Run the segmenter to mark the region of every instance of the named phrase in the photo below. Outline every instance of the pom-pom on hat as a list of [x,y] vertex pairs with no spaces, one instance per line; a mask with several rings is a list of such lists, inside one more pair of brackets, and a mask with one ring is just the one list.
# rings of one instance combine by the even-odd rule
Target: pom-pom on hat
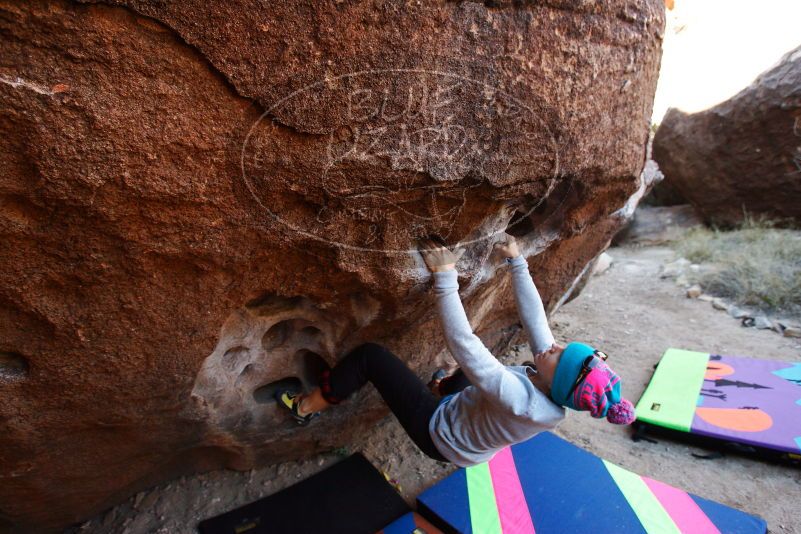
[[[588,411],[595,418],[605,417],[614,424],[631,424],[635,418],[635,410],[631,402],[621,397],[620,388],[620,377],[609,368],[605,361],[596,355],[596,350],[590,346],[576,341],[567,345],[563,351],[556,369],[551,387],[551,398],[555,403],[575,410]],[[571,391],[589,357],[588,365],[589,371],[577,386]]]

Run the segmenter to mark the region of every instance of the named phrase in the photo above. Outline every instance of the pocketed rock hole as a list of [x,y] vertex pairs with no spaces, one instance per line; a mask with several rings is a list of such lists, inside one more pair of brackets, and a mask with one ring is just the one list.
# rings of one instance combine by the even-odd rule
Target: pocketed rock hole
[[241,346],[236,346],[226,351],[222,358],[222,364],[225,369],[232,372],[237,371],[241,364],[248,359],[248,348]]
[[262,345],[265,351],[270,351],[284,344],[287,340],[293,331],[292,324],[294,320],[290,319],[277,322],[267,330],[262,338]]
[[313,326],[306,326],[301,330],[301,334],[310,337],[316,338],[322,335],[322,331],[318,328]]
[[507,227],[506,232],[515,237],[520,238],[525,236],[533,231],[534,227],[530,216],[520,211],[516,211],[510,221],[510,225]]
[[[538,234],[544,234],[557,231],[563,226],[567,214],[579,204],[578,186],[573,180],[568,178],[556,184],[548,197],[536,203],[536,207],[526,212],[519,209],[515,211],[505,231],[516,238],[522,238],[532,235],[536,229]],[[536,201],[529,197],[532,204]]]
[[27,359],[19,354],[11,352],[0,352],[0,381],[15,381],[24,379],[28,376],[29,366]]
[[562,227],[568,212],[575,208],[579,201],[578,186],[573,179],[568,178],[560,182],[556,185],[551,193],[530,215],[528,222],[533,230],[535,228],[542,230],[556,230]]
[[318,354],[308,350],[302,349],[297,352],[294,356],[296,368],[300,368],[303,381],[308,387],[318,387],[320,384],[320,377],[324,371],[330,369],[328,363]]
[[296,393],[301,392],[303,388],[302,381],[297,377],[292,376],[285,377],[276,381],[269,383],[258,388],[253,392],[253,397],[256,402],[262,404],[268,404],[276,402],[274,396],[277,391],[287,390]]
[[256,369],[255,365],[251,363],[246,365],[242,370],[236,380],[235,384],[237,387],[241,387],[247,383],[251,376],[255,373]]
[[[193,387],[192,395],[198,408],[208,418],[210,426],[221,429],[228,440],[232,434],[243,443],[262,445],[268,440],[276,438],[287,430],[286,415],[274,400],[277,391],[310,392],[319,385],[322,374],[334,360],[338,342],[360,325],[351,315],[351,309],[325,310],[307,298],[263,294],[259,298],[249,301],[245,307],[232,312],[223,324],[218,343],[213,352],[204,362]],[[378,311],[368,306],[366,324]],[[353,302],[372,304],[368,294]]]

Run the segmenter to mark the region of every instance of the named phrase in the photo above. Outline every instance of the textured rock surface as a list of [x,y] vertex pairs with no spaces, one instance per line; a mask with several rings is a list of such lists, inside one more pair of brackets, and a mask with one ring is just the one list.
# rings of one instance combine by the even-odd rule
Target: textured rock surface
[[758,77],[751,85],[729,100],[702,112],[689,114],[671,108],[665,116],[654,138],[654,158],[667,178],[663,183],[672,186],[710,222],[732,224],[742,220],[744,211],[779,218],[801,219],[801,46],[784,56],[778,64]]
[[278,413],[262,387],[283,378],[313,386],[315,372],[366,339],[384,343],[425,376],[445,351],[425,268],[413,249],[416,236],[434,233],[468,248],[459,265],[463,299],[474,329],[497,352],[521,337],[507,274],[489,261],[494,233],[507,228],[518,237],[550,310],[625,220],[643,192],[642,169],[663,31],[662,2],[614,1],[596,5],[554,1],[524,6],[507,3],[422,3],[411,6],[362,2],[115,2],[116,6],[62,1],[0,1],[0,234],[0,424],[0,523],[52,528],[79,520],[155,482],[189,471],[225,467],[241,469],[340,445],[385,412],[372,389],[361,393],[374,408],[356,421],[347,403],[302,433]]
[[670,181],[663,180],[655,186],[643,200],[642,203],[644,205],[660,207],[670,207],[687,204],[687,201]]

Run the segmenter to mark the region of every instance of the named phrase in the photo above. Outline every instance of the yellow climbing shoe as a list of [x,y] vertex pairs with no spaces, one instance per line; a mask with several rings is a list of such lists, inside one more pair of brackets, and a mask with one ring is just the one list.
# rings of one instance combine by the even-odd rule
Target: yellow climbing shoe
[[302,399],[302,395],[285,390],[276,392],[276,400],[279,405],[287,409],[299,425],[304,426],[308,424],[313,419],[319,416],[319,412],[315,412],[305,415],[300,415],[299,412],[300,402]]

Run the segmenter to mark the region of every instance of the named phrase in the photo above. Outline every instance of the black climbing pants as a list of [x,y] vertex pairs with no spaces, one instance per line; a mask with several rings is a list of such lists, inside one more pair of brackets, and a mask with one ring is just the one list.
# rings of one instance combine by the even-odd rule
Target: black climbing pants
[[[429,434],[429,422],[440,401],[416,375],[399,358],[386,348],[376,343],[365,343],[352,350],[329,371],[324,372],[321,382],[321,393],[330,404],[337,404],[359,389],[369,381],[373,384],[414,443],[428,456],[439,461],[447,461],[436,448]],[[451,385],[465,387],[470,384],[465,377],[463,381],[453,381]],[[443,393],[448,394],[457,392],[456,390],[445,392],[443,388]]]

